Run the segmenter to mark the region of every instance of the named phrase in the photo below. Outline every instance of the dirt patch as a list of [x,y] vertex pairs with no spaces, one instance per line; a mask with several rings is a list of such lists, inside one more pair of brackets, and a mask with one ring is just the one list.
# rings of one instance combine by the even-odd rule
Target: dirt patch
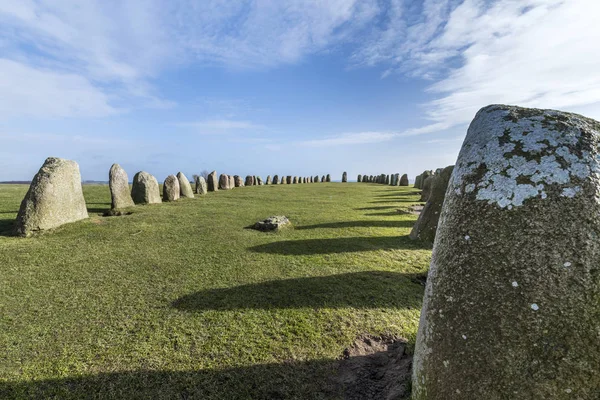
[[380,336],[363,335],[356,339],[352,346],[344,350],[343,358],[340,362],[339,371],[337,379],[342,388],[345,400],[391,400],[408,399],[410,395],[410,387],[412,363],[412,356],[405,353],[407,343],[406,339],[390,336]]

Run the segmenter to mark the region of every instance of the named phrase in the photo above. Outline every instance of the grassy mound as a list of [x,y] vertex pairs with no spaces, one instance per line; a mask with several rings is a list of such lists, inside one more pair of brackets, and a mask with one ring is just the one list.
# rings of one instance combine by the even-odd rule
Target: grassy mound
[[[318,184],[247,187],[169,203],[131,208],[131,215],[101,217],[111,207],[108,186],[83,186],[91,218],[27,239],[10,237],[16,213],[28,186],[0,185],[0,398],[199,398],[203,399],[268,398],[339,398],[339,390],[331,381],[344,350],[362,335],[389,335],[406,338],[414,345],[423,292],[417,277],[427,270],[431,249],[407,238],[416,216],[395,211],[417,202],[416,190],[371,184]],[[293,226],[275,233],[264,233],[243,228],[270,215],[287,215]]]

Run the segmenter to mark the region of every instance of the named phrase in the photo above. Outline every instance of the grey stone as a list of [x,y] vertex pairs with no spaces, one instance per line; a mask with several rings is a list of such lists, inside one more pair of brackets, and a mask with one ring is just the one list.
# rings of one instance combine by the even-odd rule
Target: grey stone
[[229,176],[226,174],[221,174],[219,178],[219,187],[218,185],[219,190],[228,190],[230,189],[229,182]]
[[273,183],[272,180],[271,176],[269,175],[268,174],[266,181],[266,185],[271,185]]
[[434,241],[441,211],[448,185],[454,166],[449,166],[442,170],[437,174],[431,177],[431,190],[427,201],[410,233],[409,237],[414,240],[418,239],[424,241],[432,243]]
[[231,175],[228,175],[229,181],[229,188],[232,189],[236,187],[235,182],[235,177]]
[[342,182],[345,183],[347,182],[347,172],[343,172],[342,177]]
[[245,181],[245,186],[253,186],[254,184],[254,177],[250,175],[247,175]]
[[213,171],[208,175],[207,180],[207,187],[209,192],[218,191],[219,181],[216,171]]
[[253,184],[255,185],[259,185],[259,180],[257,176],[253,176]]
[[163,201],[175,201],[179,199],[181,190],[178,178],[174,175],[169,175],[165,180],[163,184]]
[[264,184],[262,179],[259,175],[257,178],[256,176],[257,182],[258,185],[262,185]]
[[402,186],[409,186],[409,181],[408,176],[407,174],[403,174],[401,178],[400,177],[400,181],[399,185]]
[[298,177],[296,176],[294,176],[292,183],[295,184],[299,183],[298,182]]
[[600,231],[600,123],[578,115],[563,112],[494,105],[479,110],[469,128],[450,181],[436,234],[415,349],[412,390],[413,400],[498,399],[598,399],[600,384],[600,241],[597,236]]
[[429,198],[431,191],[431,187],[435,175],[431,175],[426,178],[423,181],[421,197],[419,201],[424,201],[426,202]]
[[130,191],[127,174],[123,168],[118,164],[114,163],[111,167],[109,173],[109,186],[111,194],[111,209],[120,209],[134,206],[134,204]]
[[331,182],[331,179],[330,174],[327,174],[326,177],[326,182]]
[[234,178],[234,186],[237,187],[244,187],[244,183],[241,177],[237,175],[235,175]]
[[195,182],[195,192],[196,194],[205,195],[207,192],[207,184],[205,178],[201,176],[197,176]]
[[131,195],[135,204],[154,204],[161,203],[161,196],[158,182],[155,177],[148,173],[143,171],[140,171],[134,176]]
[[284,216],[272,216],[262,221],[257,222],[250,228],[265,232],[266,231],[272,231],[277,230],[285,226],[291,224],[288,218]]
[[28,191],[21,204],[16,221],[16,234],[26,236],[34,232],[50,229],[69,223],[88,218],[87,210],[82,188],[81,178],[78,164],[74,161],[51,157],[46,159],[43,165],[33,179]]
[[190,198],[194,198],[194,194],[190,183],[187,177],[182,172],[178,172],[177,176],[178,182],[179,180],[180,191],[180,195],[181,197]]

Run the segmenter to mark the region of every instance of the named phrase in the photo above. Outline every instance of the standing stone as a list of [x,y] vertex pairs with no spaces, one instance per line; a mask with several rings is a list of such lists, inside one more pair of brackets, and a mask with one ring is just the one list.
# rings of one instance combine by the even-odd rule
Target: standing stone
[[82,188],[81,178],[78,164],[74,161],[51,157],[46,159],[43,165],[33,179],[29,189],[22,202],[16,219],[16,234],[24,236],[29,235],[35,231],[48,230],[72,222],[88,218],[87,210]]
[[257,184],[258,185],[262,185],[264,184],[262,179],[260,176],[256,177],[257,181],[256,185]]
[[469,128],[448,187],[435,240],[415,350],[412,391],[414,400],[497,399],[598,399],[600,380],[600,231],[600,123],[578,115],[555,111],[493,105],[479,111]]
[[409,182],[408,175],[404,173],[400,179],[400,186],[409,186]]
[[293,184],[297,184],[298,183],[298,179],[295,175],[292,182]]
[[135,204],[151,204],[162,203],[158,182],[155,177],[148,173],[143,171],[140,171],[134,176],[131,194],[133,200]]
[[387,185],[391,184],[390,183],[390,175],[386,175],[384,183]]
[[286,184],[292,184],[292,180],[293,180],[292,176],[287,176],[286,179]]
[[273,183],[275,185],[279,184],[279,177],[278,175],[274,175],[273,180],[272,184]]
[[432,180],[430,194],[427,201],[410,233],[409,237],[414,240],[418,239],[423,241],[430,242],[434,241],[440,215],[445,195],[454,166],[450,166],[443,169],[440,173],[428,178]]
[[235,182],[235,177],[230,175],[228,175],[229,179],[229,188],[232,189],[236,187]]
[[196,194],[205,195],[207,192],[207,184],[205,178],[201,176],[197,176],[195,182],[195,192]]
[[218,191],[219,182],[217,177],[217,173],[216,171],[212,171],[208,176],[207,181],[207,187],[209,192]]
[[254,184],[254,177],[250,175],[247,175],[245,179],[245,186],[253,186]]
[[331,179],[330,174],[327,174],[326,177],[326,182],[331,182]]
[[422,202],[428,200],[431,192],[431,186],[435,175],[429,175],[423,182],[423,186],[420,200],[418,200]]
[[194,196],[192,188],[190,183],[186,176],[181,172],[178,172],[177,177],[177,178],[179,182],[180,191],[180,195],[181,197],[190,198],[194,198]]
[[109,186],[111,194],[111,209],[120,209],[135,206],[130,192],[127,173],[125,171],[120,165],[115,163],[111,167],[109,173]]
[[272,180],[271,176],[269,175],[268,174],[266,181],[266,185],[271,185],[273,183]]
[[234,186],[237,187],[243,187],[244,185],[244,183],[241,177],[237,175],[235,175],[234,178]]
[[178,178],[174,175],[169,175],[165,180],[163,184],[163,201],[175,201],[179,199],[181,190],[180,185]]
[[342,182],[345,183],[347,182],[347,172],[343,172],[342,177]]
[[219,178],[219,184],[218,188],[221,190],[228,190],[230,189],[229,182],[229,176],[226,174],[221,174]]
[[257,176],[253,176],[253,184],[255,185],[259,185],[259,181]]

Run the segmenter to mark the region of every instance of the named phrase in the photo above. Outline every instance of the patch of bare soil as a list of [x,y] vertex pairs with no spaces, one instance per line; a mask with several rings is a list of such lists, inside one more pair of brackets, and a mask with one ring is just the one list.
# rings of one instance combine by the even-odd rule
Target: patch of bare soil
[[368,335],[363,335],[356,339],[352,346],[344,350],[343,358],[340,362],[339,371],[337,379],[342,388],[346,400],[391,400],[408,399],[410,395],[410,387],[412,363],[412,355],[405,354],[407,340],[391,336],[384,336],[380,337]]

